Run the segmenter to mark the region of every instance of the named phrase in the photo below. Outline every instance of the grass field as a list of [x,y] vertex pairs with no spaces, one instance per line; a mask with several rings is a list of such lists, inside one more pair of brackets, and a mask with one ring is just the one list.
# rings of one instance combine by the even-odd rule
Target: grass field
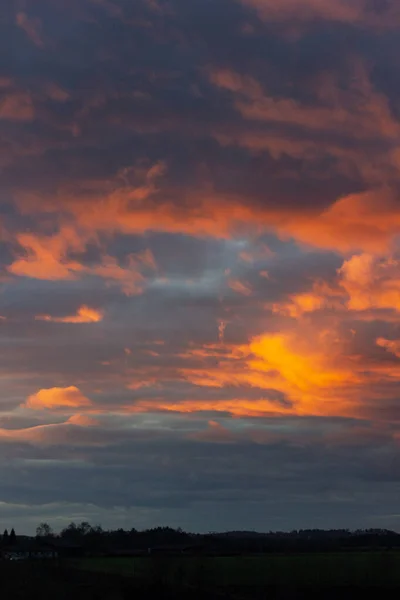
[[114,573],[146,579],[161,579],[173,583],[181,581],[195,585],[199,583],[218,586],[310,586],[391,586],[400,585],[400,552],[379,552],[328,553],[289,555],[268,555],[252,557],[195,557],[169,558],[155,557],[82,559],[78,565],[81,569],[106,573]]

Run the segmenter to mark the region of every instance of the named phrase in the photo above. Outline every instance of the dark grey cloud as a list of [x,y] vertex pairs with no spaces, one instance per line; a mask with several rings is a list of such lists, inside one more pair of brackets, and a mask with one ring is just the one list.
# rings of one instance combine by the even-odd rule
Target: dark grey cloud
[[[250,123],[239,115],[232,104],[232,97],[211,85],[208,78],[209,69],[230,69],[259,81],[271,95],[291,98],[316,107],[315,88],[329,71],[344,73],[344,87],[351,85],[352,75],[348,60],[354,55],[366,56],[368,63],[374,62],[373,77],[378,89],[388,93],[388,70],[393,63],[393,39],[390,33],[377,37],[373,31],[349,30],[349,25],[321,23],[295,41],[289,42],[276,27],[257,20],[253,12],[230,0],[185,3],[176,0],[163,12],[152,11],[145,2],[137,2],[134,9],[119,1],[111,12],[103,5],[86,1],[67,10],[61,2],[27,3],[24,12],[29,20],[38,19],[43,33],[43,48],[37,47],[16,23],[16,9],[9,11],[4,21],[4,54],[10,58],[2,67],[2,75],[14,81],[15,89],[31,98],[34,114],[31,120],[14,122],[10,134],[22,153],[3,173],[3,186],[45,189],[50,194],[68,180],[80,181],[114,176],[119,169],[145,157],[153,161],[168,157],[171,183],[182,185],[186,179],[203,181],[205,172],[198,173],[199,163],[218,188],[227,192],[234,190],[259,203],[277,201],[294,207],[295,203],[327,205],[339,195],[363,189],[364,181],[343,175],[323,157],[313,157],[315,167],[308,177],[300,165],[305,158],[268,156],[267,149],[255,160],[247,150],[220,148],[213,134],[227,132],[242,137],[245,132],[273,134],[287,125]],[[352,130],[345,139],[334,140],[335,132],[331,131],[332,144],[347,147],[355,142]],[[330,186],[317,185],[317,179],[328,166],[331,173]],[[289,134],[304,140],[305,130]],[[253,26],[251,33],[242,33],[247,24]],[[309,133],[318,143],[318,131]],[[374,151],[379,150],[380,141],[375,139]],[[4,122],[6,136],[9,122]]]
[[[23,450],[12,464],[2,463],[3,499],[10,504],[31,504],[40,510],[40,505],[67,503],[60,512],[67,512],[75,505],[88,508],[96,497],[95,510],[99,514],[116,506],[130,510],[133,525],[135,512],[144,509],[157,512],[160,523],[181,518],[185,520],[195,512],[198,516],[195,525],[203,530],[232,526],[235,520],[243,523],[243,527],[256,526],[264,529],[298,527],[304,522],[309,526],[333,526],[342,518],[345,525],[369,523],[394,510],[394,497],[398,488],[398,470],[395,463],[396,447],[383,441],[367,439],[356,446],[345,448],[319,446],[319,451],[305,439],[305,445],[281,442],[264,445],[245,444],[218,446],[188,442],[146,440],[125,442],[118,437],[110,447],[74,447],[30,450],[29,458]],[[219,523],[205,514],[223,505],[228,512],[227,520]],[[256,513],[251,517],[247,508],[250,504]],[[362,514],[355,515],[357,505]]]

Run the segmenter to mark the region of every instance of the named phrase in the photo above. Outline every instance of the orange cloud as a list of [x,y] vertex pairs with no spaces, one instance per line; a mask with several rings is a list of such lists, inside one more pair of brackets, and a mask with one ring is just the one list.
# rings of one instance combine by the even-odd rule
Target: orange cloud
[[[134,168],[121,170],[113,180],[97,183],[88,182],[77,189],[60,189],[56,202],[53,198],[36,197],[29,194],[20,194],[18,201],[20,211],[24,214],[34,214],[38,211],[59,214],[61,202],[65,212],[69,214],[69,223],[74,222],[74,226],[61,224],[59,233],[52,237],[38,237],[21,234],[17,240],[28,254],[28,258],[21,259],[11,267],[11,271],[23,275],[28,264],[29,272],[33,272],[36,263],[48,261],[53,256],[57,256],[57,264],[53,266],[56,279],[60,268],[64,279],[68,274],[65,269],[74,271],[76,267],[65,264],[65,255],[68,248],[77,251],[88,242],[97,243],[98,233],[107,233],[110,237],[116,234],[141,234],[151,231],[162,231],[172,233],[184,233],[190,235],[229,238],[234,231],[242,229],[247,224],[262,230],[258,215],[238,197],[229,195],[220,197],[211,188],[206,191],[194,191],[191,201],[180,206],[164,200],[158,182],[165,172],[165,165],[156,164],[145,172]],[[144,261],[147,267],[151,266],[148,261]],[[39,278],[42,270],[38,270]]]
[[237,418],[254,417],[271,417],[281,415],[295,414],[291,410],[278,406],[275,402],[264,399],[246,401],[241,398],[239,399],[233,398],[229,400],[214,400],[210,399],[198,400],[189,400],[177,403],[166,401],[149,401],[143,400],[130,407],[126,407],[126,410],[132,413],[141,413],[157,411],[187,414],[199,412],[212,412],[227,413]]
[[[298,319],[303,316],[308,316],[317,311],[324,309],[343,311],[345,308],[345,292],[338,282],[334,284],[329,284],[322,280],[315,280],[310,291],[302,293],[290,295],[288,301],[273,304],[272,309],[274,313]],[[266,304],[266,308],[270,308],[270,304]]]
[[78,388],[74,386],[69,386],[71,387],[61,388],[57,387],[48,389],[42,389],[28,398],[24,406],[31,409],[36,410],[66,408],[90,407],[92,403]]
[[92,417],[90,417],[86,415],[77,414],[71,416],[66,423],[69,424],[75,425],[81,427],[90,427],[99,425],[99,421],[96,419]]
[[248,284],[244,283],[237,279],[230,279],[229,281],[228,279],[228,284],[229,288],[238,293],[245,296],[249,296],[252,294],[252,290],[250,286]]
[[324,307],[326,303],[325,296],[312,293],[305,293],[292,296],[290,302],[282,304],[275,303],[273,306],[273,312],[295,318],[297,318],[307,313],[310,313],[318,310]]
[[[192,361],[196,358],[204,362],[204,366],[200,363],[196,368],[190,367],[178,369],[180,376],[196,386],[208,388],[203,400],[168,401],[144,400],[131,407],[132,411],[141,412],[151,410],[182,412],[208,411],[227,412],[237,417],[252,416],[268,416],[278,414],[348,416],[357,414],[360,404],[358,389],[363,381],[363,366],[343,358],[344,346],[334,331],[321,331],[310,326],[295,332],[280,334],[268,334],[255,338],[247,345],[237,347],[211,346],[192,350],[181,357]],[[213,389],[217,389],[229,388],[230,399],[212,399]],[[245,389],[249,389],[249,399],[245,399]],[[255,399],[254,389],[259,390],[259,397]],[[242,391],[236,399],[235,388]]]
[[117,284],[128,295],[141,294],[146,281],[141,270],[152,270],[156,268],[154,258],[149,250],[137,254],[133,254],[128,257],[126,266],[121,266],[115,258],[104,254],[101,263],[94,266],[86,266],[76,260],[71,260],[68,255],[73,252],[78,253],[84,251],[87,243],[95,243],[97,239],[96,231],[81,229],[77,223],[75,227],[63,225],[57,233],[51,236],[44,236],[37,234],[17,234],[17,242],[24,250],[24,254],[18,258],[7,268],[12,275],[42,280],[75,280],[86,275],[100,277],[110,284]]
[[[13,275],[46,280],[73,280],[86,275],[93,275],[119,285],[127,295],[142,293],[144,284],[143,271],[156,270],[154,256],[147,250],[127,257],[127,264],[121,266],[115,258],[103,253],[101,264],[90,267],[70,258],[71,254],[78,254],[84,252],[88,243],[97,245],[104,251],[99,240],[99,233],[106,233],[110,238],[117,233],[135,233],[153,229],[168,230],[168,222],[173,223],[175,219],[171,206],[165,206],[160,212],[148,201],[150,196],[157,192],[156,180],[164,173],[164,165],[158,164],[138,174],[131,169],[124,169],[118,173],[116,180],[98,184],[98,197],[93,201],[82,202],[82,195],[89,193],[93,196],[90,181],[81,190],[65,191],[65,196],[53,203],[52,199],[23,194],[19,197],[19,209],[24,214],[34,214],[38,211],[59,214],[61,201],[64,208],[57,233],[49,236],[38,233],[21,233],[16,236],[16,241],[24,252],[8,267],[8,271]],[[135,185],[130,182],[136,177],[144,180]],[[182,229],[177,223],[173,229],[178,232]]]
[[78,324],[91,323],[96,323],[102,321],[104,316],[102,312],[91,308],[83,304],[78,310],[76,315],[69,316],[63,317],[54,317],[47,315],[40,315],[35,317],[36,320],[47,321],[47,322],[66,323]]
[[398,233],[400,225],[400,212],[391,194],[386,190],[351,195],[340,199],[326,210],[318,215],[298,215],[293,219],[282,217],[281,224],[277,223],[277,228],[282,233],[290,234],[298,240],[322,248],[330,248],[345,252],[363,250],[373,253],[385,253]]
[[[131,256],[123,267],[112,257],[104,255],[100,265],[89,267],[70,259],[71,253],[83,252],[88,243],[99,244],[99,234],[133,234],[157,231],[223,238],[229,238],[239,233],[243,235],[273,231],[283,239],[293,238],[300,242],[320,248],[333,249],[345,253],[360,251],[379,253],[387,252],[400,229],[400,211],[393,194],[388,189],[379,189],[340,198],[324,211],[284,210],[276,206],[253,206],[234,194],[224,195],[209,188],[206,193],[193,191],[191,201],[180,207],[163,201],[157,184],[164,172],[164,165],[156,165],[142,174],[142,185],[130,183],[130,170],[121,172],[115,180],[102,184],[95,189],[95,201],[88,198],[83,203],[82,198],[86,190],[61,191],[56,204],[50,199],[20,198],[21,212],[33,213],[37,210],[60,213],[60,197],[63,203],[63,215],[69,214],[68,224],[63,221],[58,232],[52,236],[47,236],[23,233],[17,236],[17,241],[24,251],[8,268],[10,273],[20,276],[54,280],[71,280],[88,275],[95,275],[121,287],[126,294],[142,293],[145,283],[143,271],[156,269],[154,258],[147,252]],[[240,282],[233,280],[230,285],[240,293],[250,294],[252,290]],[[363,124],[356,124],[356,130],[364,129]]]
[[[266,334],[253,339],[249,344],[237,347],[218,346],[195,349],[181,357],[193,363],[196,357],[200,361],[197,367],[190,366],[179,369],[178,381],[186,380],[199,389],[205,388],[203,397],[194,399],[190,398],[177,401],[163,398],[163,378],[155,376],[153,382],[143,382],[143,385],[157,386],[160,396],[136,401],[133,405],[124,407],[127,412],[139,413],[158,411],[180,413],[208,412],[227,413],[237,418],[287,416],[311,416],[369,418],[380,420],[378,406],[393,395],[392,383],[400,377],[400,365],[349,354],[349,340],[342,339],[334,329],[323,330],[307,322],[304,327],[290,332],[275,334]],[[397,345],[379,341],[380,345],[392,351],[397,351]],[[220,389],[226,389],[227,397],[221,397]],[[131,385],[131,389],[141,389],[138,385]],[[381,421],[387,418],[382,414]]]
[[400,358],[400,341],[398,340],[390,340],[383,338],[378,338],[376,342],[378,346],[384,348],[394,355],[398,358]]
[[263,336],[250,344],[250,349],[255,358],[248,361],[251,372],[260,373],[264,372],[271,383],[275,378],[275,386],[286,393],[290,398],[294,399],[298,414],[336,414],[346,411],[344,399],[346,395],[345,388],[359,383],[360,379],[353,369],[342,364],[340,352],[331,348],[330,332],[320,332],[311,345],[309,341],[301,341],[290,336],[280,334],[269,336]]
[[[292,237],[301,242],[321,248],[334,249],[344,253],[361,250],[377,253],[385,252],[397,235],[400,225],[400,211],[391,192],[386,189],[378,189],[363,193],[350,195],[339,199],[323,212],[285,211],[278,208],[253,207],[244,203],[242,198],[233,196],[222,196],[211,189],[205,194],[194,195],[192,204],[179,208],[161,202],[154,206],[150,203],[143,204],[137,189],[121,188],[102,198],[102,211],[97,210],[97,204],[88,203],[83,211],[82,204],[77,205],[71,199],[66,205],[73,214],[80,227],[93,237],[99,231],[128,233],[142,233],[153,230],[161,230],[173,233],[224,238],[233,236],[237,231],[244,230],[261,233],[267,229],[274,231],[282,238]],[[364,127],[357,123],[356,130]],[[143,194],[149,194],[147,187]]]
[[[230,199],[226,199],[226,205],[213,206],[215,199],[211,191],[209,200],[200,193],[198,198],[193,198],[193,205],[182,207],[178,207],[160,202],[158,205],[153,205],[130,201],[129,191],[120,191],[106,198],[101,216],[93,205],[94,216],[90,217],[91,207],[83,213],[80,206],[71,207],[79,223],[89,228],[95,228],[99,231],[112,231],[127,234],[134,234],[152,231],[162,231],[170,233],[184,233],[188,235],[228,238],[239,224],[248,223],[255,223],[251,208],[244,206],[239,202],[230,204]],[[192,206],[197,203],[196,207]]]
[[[251,340],[249,344],[235,347],[223,346],[210,346],[192,350],[185,355],[190,366],[179,369],[179,380],[184,379],[199,388],[205,388],[203,398],[197,390],[196,397],[177,401],[158,398],[136,402],[129,410],[136,412],[151,412],[155,410],[182,413],[190,413],[204,411],[229,414],[238,418],[284,416],[282,415],[369,418],[382,422],[391,419],[389,412],[382,409],[387,402],[389,407],[393,401],[393,385],[400,379],[400,365],[395,360],[384,360],[374,352],[370,355],[353,354],[353,336],[335,328],[342,325],[342,320],[324,318],[325,329],[321,329],[321,320],[299,322],[284,333],[262,335]],[[378,338],[377,345],[385,349],[396,357],[400,357],[399,342]],[[158,382],[161,397],[162,389],[162,377]],[[221,395],[221,388],[227,392]],[[193,365],[197,357],[197,366]]]
[[348,296],[347,306],[349,310],[362,311],[373,309],[389,309],[400,312],[400,261],[388,258],[383,259],[366,253],[359,255],[355,255],[345,261],[340,271],[340,284],[345,290]]
[[61,228],[60,232],[52,236],[42,236],[31,233],[25,233],[17,235],[17,242],[25,250],[25,255],[17,259],[8,267],[8,271],[14,275],[27,277],[44,280],[71,280],[76,279],[78,273],[83,272],[83,266],[76,261],[70,261],[67,257],[69,251],[82,252],[85,247],[84,241],[79,235],[78,231],[72,227],[65,226]]

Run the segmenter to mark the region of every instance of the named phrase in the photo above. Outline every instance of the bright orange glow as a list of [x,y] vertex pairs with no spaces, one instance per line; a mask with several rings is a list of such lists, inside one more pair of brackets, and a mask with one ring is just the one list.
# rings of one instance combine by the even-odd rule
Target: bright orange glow
[[[179,369],[182,376],[196,386],[207,388],[207,399],[196,401],[190,399],[178,402],[140,401],[130,408],[134,412],[157,410],[179,412],[213,411],[229,413],[237,417],[286,414],[303,415],[355,415],[359,410],[358,388],[363,380],[361,364],[359,368],[356,363],[350,365],[341,359],[342,347],[330,331],[321,331],[311,340],[306,337],[302,339],[288,334],[265,335],[255,339],[247,346],[232,348],[224,346],[210,346],[194,350],[182,356],[184,358],[197,357],[204,360],[215,357],[216,367]],[[232,400],[212,400],[212,391],[230,387]],[[249,398],[235,398],[235,389],[249,389]],[[281,393],[288,402],[282,403],[273,398]],[[260,389],[259,398],[252,398],[251,389]]]
[[255,358],[249,361],[250,370],[255,373],[266,372],[269,377],[271,386],[276,372],[276,388],[286,393],[293,402],[297,414],[333,415],[346,414],[355,410],[349,391],[361,381],[357,373],[351,368],[341,363],[340,348],[335,348],[331,333],[322,331],[312,342],[304,340],[296,340],[286,335],[263,336],[251,343],[250,348]]
[[87,407],[91,406],[91,401],[86,397],[82,393],[76,386],[69,386],[71,387],[61,388],[57,387],[48,389],[42,389],[28,398],[24,406],[28,408],[36,410],[66,408],[72,408]]
[[[326,365],[323,357],[316,353],[311,353],[303,354],[290,348],[290,341],[282,335],[277,335],[273,336],[265,336],[253,342],[250,346],[251,351],[257,358],[249,364],[255,370],[264,371],[277,370],[280,374],[287,382],[300,390],[306,392],[313,388],[327,388],[342,382],[345,375],[341,370],[335,370]],[[348,377],[351,373],[345,373]]]

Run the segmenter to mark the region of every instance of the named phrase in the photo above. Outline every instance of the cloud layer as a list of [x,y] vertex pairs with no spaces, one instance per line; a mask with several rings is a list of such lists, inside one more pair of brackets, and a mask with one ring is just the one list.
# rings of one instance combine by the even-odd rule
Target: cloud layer
[[400,14],[396,1],[260,0],[78,0],[15,0],[4,12],[0,25],[0,66],[0,427],[2,507],[21,529],[31,530],[43,518],[62,524],[71,518],[102,520],[106,525],[141,526],[168,523],[190,529],[398,526],[396,502],[399,483],[396,461],[400,432],[400,243],[400,130],[398,65]]

